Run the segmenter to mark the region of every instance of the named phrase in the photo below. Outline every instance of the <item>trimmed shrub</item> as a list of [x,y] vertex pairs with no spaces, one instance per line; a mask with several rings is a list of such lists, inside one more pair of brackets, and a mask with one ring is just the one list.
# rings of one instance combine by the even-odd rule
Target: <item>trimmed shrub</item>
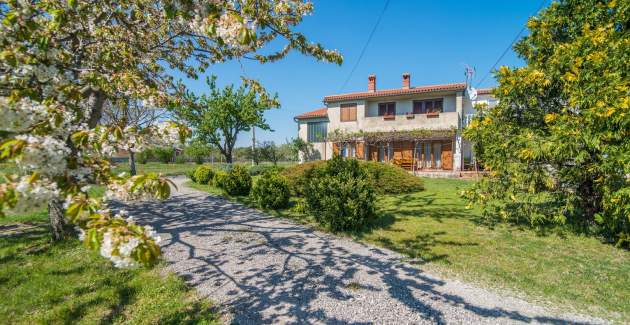
[[290,167],[283,170],[281,174],[286,177],[290,188],[293,195],[298,196],[304,196],[305,188],[307,181],[306,175],[307,171],[325,166],[326,161],[321,160],[315,161],[307,162]]
[[290,195],[289,185],[285,177],[275,172],[268,172],[263,174],[255,183],[251,192],[251,196],[258,206],[262,208],[275,209],[280,209],[288,206]]
[[202,165],[196,168],[194,174],[194,181],[200,184],[210,184],[208,183],[214,179],[215,173],[213,169],[211,167]]
[[359,163],[365,167],[375,185],[375,189],[378,194],[398,194],[418,192],[424,190],[423,180],[419,177],[413,176],[406,170],[400,167],[394,165],[382,163],[374,161],[362,161]]
[[[394,165],[379,162],[369,161],[356,161],[360,166],[365,168],[377,194],[396,194],[411,193],[423,190],[423,182],[421,178],[411,175],[404,169]],[[307,174],[310,170],[320,170],[326,166],[326,161],[314,161],[293,166],[285,169],[282,173],[287,179],[293,195],[300,196],[305,196],[305,187],[308,181]]]
[[305,189],[305,199],[307,211],[313,216],[318,223],[333,231],[358,230],[370,222],[375,216],[375,192],[367,170],[355,160],[346,160],[336,157],[326,163],[324,168],[309,169],[305,174],[308,180]]
[[246,168],[240,165],[236,165],[224,176],[222,175],[218,180],[218,181],[215,185],[219,187],[223,190],[228,194],[233,196],[248,195],[250,191],[252,184],[252,179]]
[[226,172],[222,170],[217,170],[213,178],[213,184],[214,186],[219,188],[223,188],[223,184],[224,184],[226,179],[228,176],[227,172]]

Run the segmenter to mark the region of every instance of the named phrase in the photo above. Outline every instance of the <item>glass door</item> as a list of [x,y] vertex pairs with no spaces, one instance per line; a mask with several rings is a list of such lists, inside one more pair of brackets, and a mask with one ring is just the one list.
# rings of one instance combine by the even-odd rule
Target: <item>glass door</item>
[[431,168],[432,166],[431,152],[431,148],[430,143],[425,143],[424,146],[424,167],[427,168]]
[[441,169],[441,159],[442,143],[433,143],[433,151],[435,163],[435,169]]

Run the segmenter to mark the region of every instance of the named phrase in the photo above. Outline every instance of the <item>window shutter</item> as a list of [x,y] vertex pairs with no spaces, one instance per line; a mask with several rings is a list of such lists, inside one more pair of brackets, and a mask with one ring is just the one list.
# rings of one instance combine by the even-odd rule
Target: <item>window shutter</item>
[[385,112],[386,108],[385,104],[379,104],[379,110],[378,115],[381,116],[385,115]]

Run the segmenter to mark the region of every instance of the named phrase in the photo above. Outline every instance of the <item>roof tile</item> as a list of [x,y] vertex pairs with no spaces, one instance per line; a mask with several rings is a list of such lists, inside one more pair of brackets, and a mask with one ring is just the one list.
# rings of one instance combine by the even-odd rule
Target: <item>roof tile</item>
[[308,112],[303,113],[297,116],[294,117],[297,119],[316,118],[323,117],[327,117],[327,109],[325,106],[324,108],[320,108],[316,110]]

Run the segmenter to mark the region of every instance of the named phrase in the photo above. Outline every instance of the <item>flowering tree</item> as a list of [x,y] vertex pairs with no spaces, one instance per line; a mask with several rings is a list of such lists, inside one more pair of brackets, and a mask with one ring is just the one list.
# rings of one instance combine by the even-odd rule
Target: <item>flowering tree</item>
[[[85,244],[109,258],[118,266],[153,263],[160,254],[157,238],[151,228],[137,224],[123,213],[114,214],[108,211],[103,201],[87,197],[88,184],[99,183],[108,187],[105,198],[132,199],[166,198],[171,193],[168,180],[155,174],[133,176],[114,175],[106,158],[114,151],[151,140],[169,143],[187,136],[187,129],[169,121],[141,132],[113,124],[101,124],[104,103],[111,102],[125,105],[140,100],[149,106],[164,107],[181,103],[180,87],[169,72],[177,70],[194,79],[214,63],[241,57],[265,63],[281,59],[293,48],[318,59],[341,63],[341,57],[336,52],[325,50],[318,44],[309,43],[304,36],[291,30],[312,8],[311,3],[294,0],[216,0],[212,1],[146,0],[110,1],[0,0],[0,137],[0,160],[15,160],[24,176],[10,175],[0,187],[0,214],[48,204],[53,238],[63,238],[65,222],[78,227]],[[278,37],[286,39],[286,45],[275,52],[263,54],[258,50]]]
[[503,66],[497,73],[499,85],[494,92],[500,103],[494,108],[482,108],[480,116],[471,123],[465,133],[468,138],[480,144],[476,153],[489,174],[466,193],[473,203],[481,203],[486,214],[517,222],[526,220],[535,226],[566,224],[582,231],[599,234],[621,246],[630,246],[630,36],[630,1],[563,0],[554,2],[538,16],[528,21],[529,35],[516,44],[515,50],[528,64],[524,67],[512,69]]
[[[119,104],[110,102],[106,102],[104,106],[102,124],[114,125],[127,130],[123,133],[133,135],[145,133],[149,132],[150,137],[152,128],[163,119],[165,118],[165,111],[153,107],[149,107],[143,103],[138,101],[133,101],[129,103],[125,102]],[[136,175],[135,154],[141,152],[146,149],[145,145],[148,141],[138,142],[133,142],[127,141],[127,146],[123,149],[127,152],[130,172],[131,177]]]

